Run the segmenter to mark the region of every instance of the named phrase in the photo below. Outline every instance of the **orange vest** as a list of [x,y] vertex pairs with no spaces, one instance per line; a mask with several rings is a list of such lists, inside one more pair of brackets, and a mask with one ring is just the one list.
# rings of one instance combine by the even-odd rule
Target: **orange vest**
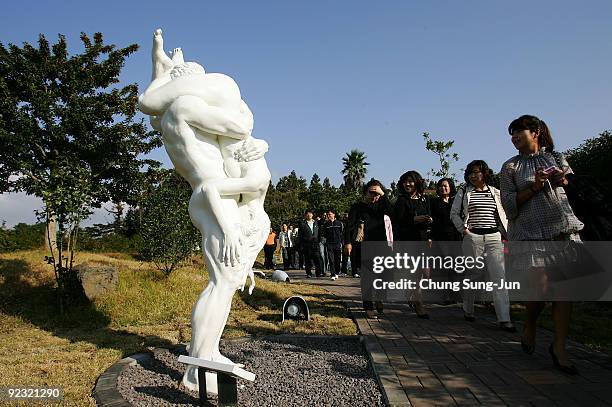
[[267,237],[266,245],[275,245],[275,243],[276,233],[273,232],[269,234],[268,239]]

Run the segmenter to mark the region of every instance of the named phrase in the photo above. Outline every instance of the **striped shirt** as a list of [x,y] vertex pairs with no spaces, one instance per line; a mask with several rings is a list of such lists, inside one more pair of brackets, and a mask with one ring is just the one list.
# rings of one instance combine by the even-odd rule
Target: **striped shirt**
[[468,208],[468,224],[469,228],[475,228],[484,229],[495,228],[497,227],[497,223],[495,215],[496,213],[496,204],[491,191],[488,188],[484,191],[473,190],[470,196]]

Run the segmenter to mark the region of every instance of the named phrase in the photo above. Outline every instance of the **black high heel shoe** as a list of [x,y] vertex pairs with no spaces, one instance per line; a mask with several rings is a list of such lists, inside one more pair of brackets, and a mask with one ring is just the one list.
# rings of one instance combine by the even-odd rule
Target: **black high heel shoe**
[[561,365],[559,362],[557,357],[554,352],[553,345],[554,344],[551,344],[548,349],[553,361],[553,363],[557,369],[569,375],[578,375],[579,373],[577,368],[573,365]]
[[475,316],[473,314],[469,314],[464,312],[464,319],[469,322],[475,322]]
[[430,319],[430,317],[428,313],[427,313],[423,304],[418,302],[414,302],[414,310],[418,318],[423,319]]
[[531,355],[535,352],[535,345],[531,345],[526,343],[522,337],[521,340],[521,347],[524,353]]
[[383,314],[384,312],[383,303],[379,301],[378,300],[375,304],[375,307],[378,314]]

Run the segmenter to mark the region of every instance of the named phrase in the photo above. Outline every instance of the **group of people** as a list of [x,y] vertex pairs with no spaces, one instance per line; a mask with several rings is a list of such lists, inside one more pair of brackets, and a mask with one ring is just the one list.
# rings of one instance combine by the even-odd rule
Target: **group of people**
[[[329,273],[333,281],[341,275],[348,275],[349,264],[347,254],[343,253],[344,233],[346,225],[346,213],[343,222],[336,218],[336,210],[330,209],[315,218],[312,210],[305,210],[304,219],[295,227],[291,224],[282,224],[278,235],[272,227],[264,248],[265,260],[264,267],[269,269],[274,268],[274,254],[279,246],[281,252],[284,269],[305,269],[307,278],[313,278],[312,269],[314,268],[316,277],[324,277]],[[353,273],[356,278],[360,276]]]
[[[486,162],[480,159],[472,161],[466,166],[464,177],[465,184],[457,190],[451,178],[444,178],[437,182],[437,198],[426,197],[424,178],[416,171],[408,171],[401,175],[398,182],[399,196],[394,203],[389,200],[382,183],[374,178],[364,186],[362,200],[352,206],[344,222],[338,222],[333,211],[327,212],[327,219],[314,220],[309,210],[297,229],[283,227],[281,243],[289,265],[293,264],[291,247],[299,247],[306,263],[306,273],[310,276],[313,261],[318,275],[322,275],[322,247],[327,248],[327,258],[333,279],[343,270],[342,259],[350,258],[354,275],[360,274],[361,249],[364,242],[423,241],[423,247],[430,247],[436,241],[462,241],[461,248],[465,256],[484,257],[488,281],[504,280],[506,263],[502,238],[511,241],[532,241],[534,249],[512,259],[508,267],[519,267],[536,275],[546,275],[546,270],[570,259],[574,254],[570,251],[571,245],[561,245],[558,253],[538,249],[539,242],[554,241],[580,242],[579,232],[584,225],[574,214],[565,191],[572,170],[563,155],[555,151],[553,139],[545,122],[536,116],[524,115],[510,122],[507,130],[518,153],[504,163],[500,172],[500,189],[490,185],[492,172]],[[570,363],[565,345],[570,321],[571,302],[554,301],[552,305],[552,318],[554,322],[554,340],[548,350],[556,367],[568,374],[577,374],[577,369]],[[526,302],[526,320],[521,339],[522,350],[531,355],[535,348],[537,318],[544,308],[544,302]],[[493,291],[493,302],[500,329],[512,332],[517,331],[510,319],[510,303],[507,289]],[[464,319],[473,323],[475,290],[462,292]],[[374,308],[380,313],[384,312],[382,301],[363,301],[368,317],[377,317]],[[418,317],[427,319],[429,316],[423,303],[418,297],[411,302]],[[431,270],[421,269],[421,278],[427,277]]]

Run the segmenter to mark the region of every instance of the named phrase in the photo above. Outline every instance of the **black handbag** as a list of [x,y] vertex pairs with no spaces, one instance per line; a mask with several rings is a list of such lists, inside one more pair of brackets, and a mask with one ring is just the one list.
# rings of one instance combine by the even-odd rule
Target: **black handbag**
[[[565,191],[573,211],[577,218],[584,223],[584,228],[579,232],[582,240],[589,241],[612,241],[612,205],[610,199],[610,195],[604,186],[592,177],[583,175],[567,174],[566,178],[569,184],[565,187]],[[561,168],[561,159],[559,153],[553,153],[557,165]]]

